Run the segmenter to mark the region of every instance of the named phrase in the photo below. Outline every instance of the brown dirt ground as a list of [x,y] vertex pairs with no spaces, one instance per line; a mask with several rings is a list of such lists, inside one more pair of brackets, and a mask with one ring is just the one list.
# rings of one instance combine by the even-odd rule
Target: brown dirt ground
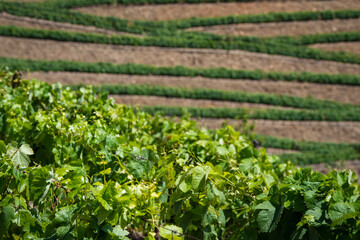
[[204,88],[237,91],[282,94],[303,97],[311,96],[318,99],[327,99],[347,103],[360,104],[360,86],[350,86],[327,84],[321,84],[301,82],[293,82],[262,80],[242,80],[220,79],[215,79],[200,77],[184,77],[162,76],[116,75],[118,74],[97,74],[87,73],[65,72],[30,72],[25,74],[25,78],[33,78],[51,83],[61,82],[63,84],[77,84],[81,83],[86,84],[140,84],[159,85],[175,87],[198,88]]
[[[336,122],[314,121],[284,121],[262,120],[251,120],[255,125],[255,133],[277,137],[283,137],[298,140],[302,140],[322,142],[332,142],[339,143],[343,142],[352,143],[356,143],[360,142],[360,122]],[[225,119],[217,119],[203,118],[201,119],[193,118],[203,126],[211,128],[217,128],[222,126],[223,122],[225,122],[235,127],[241,126],[241,120]]]
[[22,58],[36,60],[68,60],[90,62],[108,62],[120,64],[125,63],[134,63],[158,66],[176,66],[180,65],[188,67],[224,67],[233,69],[237,69],[273,71],[293,72],[304,71],[308,72],[329,73],[360,74],[360,65],[327,61],[318,61],[310,59],[302,59],[291,57],[248,52],[239,50],[228,51],[226,50],[169,48],[149,47],[120,46],[97,44],[91,44],[34,39],[29,39],[9,37],[0,37],[1,46],[0,51],[0,56],[5,57]]
[[89,7],[77,8],[76,10],[85,13],[103,16],[114,16],[125,19],[138,20],[166,20],[181,19],[195,17],[213,17],[244,14],[257,14],[273,12],[317,11],[324,10],[360,9],[360,1],[276,1],[267,2],[261,1],[256,1],[258,2],[218,3],[183,4],[166,4],[129,6],[115,5],[102,5]]
[[236,102],[215,100],[197,99],[188,99],[169,97],[153,96],[131,95],[110,95],[109,97],[114,98],[117,103],[120,104],[138,106],[142,106],[146,105],[153,106],[171,106],[194,107],[204,108],[208,107],[221,108],[221,107],[236,108],[241,108],[262,109],[269,108],[286,110],[289,109],[295,109],[295,108],[275,106],[263,104],[244,103]]
[[282,35],[291,36],[295,36],[311,34],[332,33],[341,32],[345,32],[360,31],[360,19],[334,19],[336,20],[319,21],[321,20],[313,21],[280,22],[262,23],[247,23],[239,24],[219,25],[204,27],[200,27],[190,28],[187,30],[196,31],[207,32],[209,33],[226,35],[245,36],[272,37]]
[[360,42],[340,42],[336,43],[322,43],[309,45],[309,47],[315,48],[328,51],[340,51],[349,52],[355,54],[359,54],[360,56]]
[[[91,26],[86,26],[67,23],[62,23],[39,19],[24,17],[20,17],[12,15],[2,12],[0,15],[0,25],[9,25],[21,27],[41,29],[54,30],[59,30],[79,32],[92,33],[99,33],[109,35],[135,35],[121,32],[114,31],[98,28]],[[140,36],[139,34],[135,36]]]

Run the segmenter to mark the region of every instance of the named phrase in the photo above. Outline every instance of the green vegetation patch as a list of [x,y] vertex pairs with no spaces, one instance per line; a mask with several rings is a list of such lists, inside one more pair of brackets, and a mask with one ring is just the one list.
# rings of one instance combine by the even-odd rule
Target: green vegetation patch
[[[244,102],[277,106],[311,109],[318,109],[316,110],[327,109],[349,110],[360,111],[360,105],[344,104],[328,100],[322,100],[314,99],[310,97],[306,98],[295,97],[295,96],[271,94],[259,93],[252,93],[237,91],[226,91],[213,89],[197,88],[185,88],[161,86],[157,85],[153,86],[141,84],[132,85],[108,84],[104,84],[100,85],[94,85],[93,87],[96,92],[104,91],[111,94],[126,95],[146,95],[181,98],[196,99],[202,99],[226,101],[237,102]],[[73,89],[77,89],[84,85],[70,85]]]
[[158,115],[152,117],[142,112],[135,113],[127,107],[117,105],[104,94],[95,95],[91,88],[82,88],[76,92],[65,89],[59,84],[51,85],[35,81],[23,81],[17,73],[1,72],[0,83],[0,190],[0,239],[12,238],[29,239],[36,238],[59,239],[94,239],[98,237],[116,239],[129,239],[130,235],[138,232],[153,240],[158,233],[163,239],[182,239],[186,238],[207,239],[275,239],[307,239],[311,236],[316,236],[320,239],[360,239],[360,189],[352,172],[341,172],[333,171],[325,175],[307,169],[296,169],[290,163],[256,150],[246,137],[229,126],[215,130],[200,129],[195,123],[184,118],[177,124]]
[[159,67],[137,64],[115,64],[102,62],[96,63],[91,63],[71,61],[61,60],[32,60],[8,58],[0,58],[0,65],[4,67],[7,66],[9,69],[14,70],[19,69],[27,71],[61,71],[78,72],[99,73],[120,74],[143,75],[176,76],[182,76],[191,77],[200,76],[208,78],[242,79],[259,80],[264,79],[284,81],[310,82],[317,83],[352,85],[360,85],[360,76],[343,74],[324,74],[304,72],[266,72],[259,70],[254,71],[248,70],[237,70],[222,68],[190,68],[181,66],[171,67]]
[[360,121],[360,111],[349,110],[327,109],[312,111],[306,110],[292,110],[270,109],[256,109],[234,108],[206,108],[192,107],[170,106],[141,106],[140,109],[154,115],[155,113],[160,112],[166,115],[173,116],[181,116],[187,113],[193,117],[214,118],[225,118],[236,119],[248,117],[252,119],[282,120],[293,121],[297,120],[298,121]]
[[360,31],[350,32],[339,32],[319,34],[310,34],[298,36],[287,36],[267,37],[245,36],[240,36],[222,35],[204,32],[188,31],[182,31],[179,36],[189,39],[195,39],[202,40],[206,39],[216,41],[225,41],[231,43],[239,41],[241,42],[264,43],[280,44],[297,45],[306,45],[320,43],[326,43],[349,42],[360,42]]

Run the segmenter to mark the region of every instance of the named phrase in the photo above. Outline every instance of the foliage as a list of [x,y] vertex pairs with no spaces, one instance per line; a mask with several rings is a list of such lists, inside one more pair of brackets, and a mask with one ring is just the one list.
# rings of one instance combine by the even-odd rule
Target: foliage
[[98,63],[92,63],[58,60],[32,60],[8,58],[0,58],[0,65],[4,67],[7,66],[13,70],[40,71],[63,71],[78,72],[101,73],[126,74],[137,75],[149,75],[172,76],[184,76],[191,77],[200,76],[208,78],[244,79],[255,80],[268,79],[273,80],[307,82],[333,84],[354,85],[360,85],[360,77],[356,75],[336,74],[323,74],[304,72],[266,72],[259,70],[254,71],[248,70],[235,70],[223,68],[190,68],[181,66],[171,67],[160,67],[137,64],[124,64],[114,65],[116,64],[102,62]]
[[[307,109],[315,109],[319,110],[324,109],[335,109],[348,110],[352,109],[355,111],[360,109],[358,105],[349,104],[334,102],[336,101],[314,99],[310,97],[304,98],[286,95],[258,93],[253,93],[237,91],[230,91],[201,88],[191,88],[171,87],[156,85],[151,86],[144,84],[127,85],[123,84],[104,84],[100,85],[94,85],[93,88],[96,92],[104,91],[110,94],[125,95],[148,95],[179,98],[202,99],[216,100],[236,102],[244,102],[260,104],[266,104],[276,106],[282,106]],[[71,85],[71,89],[78,89],[84,85]]]
[[281,36],[273,38],[270,38],[266,41],[274,41],[281,42],[289,44],[298,45],[306,45],[318,43],[325,43],[346,42],[356,42],[360,41],[360,31],[355,31],[357,32],[346,32],[334,33],[320,34],[316,34],[304,35],[296,37],[285,36]]
[[264,151],[258,152],[246,138],[229,126],[215,130],[200,129],[195,123],[184,118],[178,123],[157,115],[153,117],[141,112],[135,113],[127,107],[117,105],[104,94],[95,95],[91,88],[83,88],[75,92],[62,88],[59,84],[51,85],[35,81],[24,81],[15,73],[1,73],[0,84],[0,193],[0,238],[27,239],[39,238],[56,239],[94,239],[98,238],[126,239],[136,230],[146,235],[146,239],[155,239],[156,229],[160,229],[160,235],[166,239],[180,239],[187,236],[204,239],[307,239],[311,236],[317,239],[358,239],[360,235],[360,191],[352,172],[332,172],[326,176],[308,169],[296,169],[288,162],[266,155]]
[[350,32],[340,32],[317,34],[312,34],[297,36],[284,36],[268,37],[246,36],[242,36],[222,35],[211,33],[205,32],[187,31],[183,31],[178,35],[184,38],[191,39],[197,39],[202,40],[206,39],[216,41],[224,41],[233,43],[238,41],[243,42],[262,43],[266,43],[296,45],[306,45],[318,43],[324,43],[347,42],[355,42],[360,41],[360,31]]
[[261,142],[261,146],[266,147],[286,149],[292,150],[307,151],[315,150],[320,149],[329,149],[334,148],[339,149],[346,148],[350,147],[360,152],[360,144],[340,143],[322,142],[306,141],[302,141],[284,138],[280,138],[271,136],[262,135],[258,134],[255,138],[259,140]]
[[247,116],[252,119],[282,120],[293,121],[295,120],[302,121],[360,121],[360,114],[358,110],[351,109],[347,110],[331,109],[325,109],[313,111],[309,110],[299,110],[267,109],[255,109],[217,107],[215,108],[211,107],[207,108],[193,107],[167,106],[141,106],[140,109],[151,114],[155,114],[159,111],[166,115],[175,116],[181,116],[188,112],[192,117],[213,118],[223,118],[238,119]]
[[243,23],[253,23],[276,22],[301,21],[318,20],[346,19],[356,18],[360,17],[360,10],[340,10],[334,11],[326,10],[324,11],[315,11],[293,12],[281,12],[277,13],[271,12],[271,13],[252,15],[234,15],[218,17],[198,18],[193,18],[177,20],[173,20],[161,22],[154,22],[153,25],[155,27],[165,26],[168,28],[184,29],[194,27],[206,26],[223,25]]

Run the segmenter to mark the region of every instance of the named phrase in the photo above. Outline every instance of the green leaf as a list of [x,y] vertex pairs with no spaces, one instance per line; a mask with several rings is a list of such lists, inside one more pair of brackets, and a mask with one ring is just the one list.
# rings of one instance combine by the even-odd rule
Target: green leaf
[[249,227],[243,230],[238,233],[238,239],[241,240],[257,240],[258,238],[258,233],[256,229],[251,227]]
[[13,222],[19,226],[24,227],[22,226],[30,225],[34,225],[37,221],[37,220],[30,212],[30,211],[23,209],[19,209],[21,210],[16,211],[15,216]]
[[360,212],[350,212],[348,213],[347,213],[343,215],[339,218],[335,220],[334,219],[332,223],[331,224],[331,228],[337,225],[342,223],[344,221],[351,218],[355,218],[359,216],[360,216]]
[[185,193],[189,191],[192,187],[191,183],[189,181],[188,183],[188,178],[185,178],[183,181],[182,180],[178,186],[181,191]]
[[7,205],[9,206],[4,207],[0,215],[0,237],[4,235],[8,236],[8,229],[11,223],[14,218],[15,214],[15,210],[13,206],[11,205]]
[[100,175],[109,175],[111,173],[112,169],[110,168],[108,168],[104,170],[99,172]]
[[144,163],[140,162],[132,161],[128,164],[127,165],[128,170],[134,177],[139,178],[140,178],[144,177],[145,173],[145,168]]
[[111,211],[108,211],[103,207],[101,205],[97,213],[98,223],[98,225],[101,225],[106,219],[109,215],[110,215]]
[[196,190],[204,184],[206,180],[208,174],[210,170],[210,167],[208,166],[198,166],[192,169],[192,183],[191,181],[192,187],[195,191]]
[[290,239],[293,240],[301,240],[305,239],[305,236],[307,233],[308,232],[306,228],[302,228],[298,230],[297,230],[291,235]]
[[203,214],[202,224],[204,227],[208,225],[212,225],[218,222],[219,222],[220,213],[212,206],[210,205],[204,215]]
[[66,206],[61,208],[55,213],[55,217],[53,221],[55,224],[59,224],[63,225],[65,224],[69,224],[73,215],[77,208],[77,206],[75,205],[69,205],[71,206]]
[[349,210],[347,206],[343,203],[335,203],[334,205],[330,206],[328,213],[331,220],[334,221],[341,218],[346,214],[349,213]]
[[123,229],[119,226],[115,226],[117,227],[113,228],[113,234],[121,239],[124,239],[129,233],[129,232]]
[[6,152],[6,146],[4,142],[5,141],[0,140],[0,156],[1,154]]
[[182,228],[179,227],[174,225],[165,225],[164,227],[160,227],[159,232],[161,237],[170,240],[180,240],[184,239],[183,236],[183,232]]
[[28,144],[23,144],[18,150],[17,148],[13,154],[12,159],[15,167],[25,168],[28,167],[28,166],[30,162],[30,157],[29,159],[28,155],[33,155],[34,153],[33,151]]
[[27,155],[33,155],[34,153],[30,146],[27,144],[23,144],[20,148],[19,150],[23,153]]
[[261,209],[257,217],[258,226],[259,226],[261,232],[269,232],[273,231],[276,227],[281,217],[282,211],[283,211],[283,207],[276,204],[274,204],[268,201],[266,201],[256,206],[255,209]]
[[71,226],[67,225],[69,226],[62,226],[57,228],[56,231],[58,237],[63,238],[65,237],[70,230],[71,228]]
[[208,225],[202,229],[203,233],[203,240],[208,240],[217,239],[217,234],[218,236],[216,229],[215,230],[215,225]]
[[229,153],[227,149],[225,147],[221,146],[218,146],[216,150],[219,155],[224,156],[228,154]]
[[323,212],[321,208],[317,207],[313,209],[311,209],[305,212],[305,215],[312,216],[314,220],[314,221],[318,222],[322,216],[323,214]]
[[250,170],[252,168],[253,168],[254,165],[253,160],[252,158],[245,158],[247,159],[242,159],[239,165],[239,170],[241,171],[245,171],[243,172]]

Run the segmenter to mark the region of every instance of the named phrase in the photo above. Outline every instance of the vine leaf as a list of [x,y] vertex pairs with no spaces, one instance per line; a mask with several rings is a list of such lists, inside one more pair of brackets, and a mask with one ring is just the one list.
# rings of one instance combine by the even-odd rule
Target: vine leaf
[[183,232],[182,228],[179,227],[174,225],[165,225],[165,226],[160,228],[160,235],[162,238],[176,240],[182,240],[183,238],[182,236]]
[[210,169],[210,167],[208,166],[196,166],[198,167],[194,167],[192,173],[192,183],[191,181],[192,188],[196,190],[204,184],[209,173]]
[[30,163],[30,159],[28,155],[33,155],[34,153],[30,146],[27,144],[23,144],[19,149],[15,149],[12,154],[12,160],[16,168],[17,167],[24,168],[28,167],[29,163]]
[[113,230],[113,234],[121,239],[124,239],[129,233],[129,232],[123,229],[119,226],[116,226]]
[[329,218],[333,221],[337,223],[339,222],[336,220],[344,220],[347,218],[343,219],[343,218],[346,214],[351,213],[350,209],[343,203],[339,202],[337,203],[336,203],[330,207],[328,213],[329,211]]
[[0,215],[0,239],[3,235],[7,235],[8,234],[7,232],[12,220],[13,220],[15,214],[15,210],[12,205],[7,205],[9,206],[4,207]]
[[256,206],[255,209],[261,209],[261,210],[258,215],[257,220],[259,227],[261,232],[272,232],[276,227],[281,217],[283,209],[283,207],[273,203],[266,201]]

